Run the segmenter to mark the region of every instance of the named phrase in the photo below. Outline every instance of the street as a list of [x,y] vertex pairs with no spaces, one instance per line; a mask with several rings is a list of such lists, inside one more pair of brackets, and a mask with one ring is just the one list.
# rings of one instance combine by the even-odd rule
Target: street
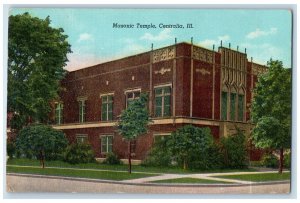
[[277,193],[286,194],[290,192],[290,184],[286,183],[267,185],[260,185],[228,186],[191,186],[187,187],[181,186],[162,186],[132,185],[111,183],[93,182],[78,180],[67,180],[59,178],[43,178],[11,175],[7,175],[7,192],[47,192],[80,193],[126,193],[131,194],[135,193],[144,194],[275,194]]

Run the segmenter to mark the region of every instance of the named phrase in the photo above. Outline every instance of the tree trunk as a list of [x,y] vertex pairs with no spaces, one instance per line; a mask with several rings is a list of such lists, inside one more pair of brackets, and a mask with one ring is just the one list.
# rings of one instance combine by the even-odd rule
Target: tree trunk
[[186,159],[184,159],[183,164],[183,169],[186,170],[187,168],[187,164]]
[[278,171],[281,175],[283,168],[283,148],[281,148],[280,151],[279,167],[279,171]]
[[43,170],[45,168],[44,157],[43,151],[40,151],[40,163],[41,163]]
[[131,175],[131,141],[129,141],[128,144],[128,171]]

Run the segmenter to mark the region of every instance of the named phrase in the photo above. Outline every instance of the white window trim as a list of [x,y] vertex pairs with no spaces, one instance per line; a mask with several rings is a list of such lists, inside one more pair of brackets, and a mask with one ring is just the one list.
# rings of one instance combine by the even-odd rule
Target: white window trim
[[157,88],[170,86],[172,89],[172,83],[165,83],[167,84],[162,84],[156,85],[155,84],[154,89]]
[[[102,103],[103,105],[102,101],[102,97],[109,96],[113,96],[114,98],[114,93],[108,93],[106,94],[100,94],[101,102],[101,112],[102,110]],[[107,115],[106,116],[106,120],[102,120],[102,111],[101,114],[101,120],[104,121],[111,121],[107,118],[109,117],[108,114],[108,101],[106,104],[106,109]],[[113,106],[113,102],[112,100],[112,104]],[[113,112],[112,113],[113,115]]]
[[[162,106],[161,115],[155,118],[160,118],[165,117],[164,114],[164,97],[166,96],[170,96],[170,100],[172,100],[172,96],[171,98],[172,92],[172,86],[170,85],[165,85],[161,86],[158,86],[154,88],[154,96],[155,100],[157,96],[158,96],[162,98]],[[165,94],[164,89],[162,93],[157,95],[155,94],[155,90],[159,88],[163,88],[165,87],[169,87],[171,88],[170,93]],[[154,114],[156,114],[155,109],[156,111],[156,102],[155,105]],[[170,107],[171,109],[171,105],[170,103]],[[168,115],[167,117],[169,117]],[[171,111],[170,112],[171,114]]]
[[63,103],[59,102],[57,102],[54,104],[58,106],[55,108],[55,121],[57,116],[56,117],[56,112],[58,109],[58,122],[56,122],[56,124],[61,125],[62,124],[63,112]]
[[[111,144],[113,150],[113,148],[113,144],[114,136],[111,134],[104,134],[99,136],[100,140],[100,146],[101,154],[105,154],[109,153],[108,150],[108,145],[109,147],[108,140],[107,138],[106,141],[106,149],[107,150],[103,151],[102,146],[103,142],[102,144],[102,138],[105,137],[112,137],[112,143]],[[113,151],[112,149],[112,153]]]
[[[77,101],[80,103],[83,103],[82,104],[83,108],[81,110],[80,108],[80,104],[79,104],[79,123],[84,123],[85,121],[85,117],[86,111],[85,113],[86,108],[85,110],[86,106],[85,102],[86,104],[86,102],[87,101],[82,99]],[[80,116],[81,113],[81,118]],[[84,111],[84,115],[83,113]]]
[[131,89],[126,89],[124,92],[125,95],[130,92],[140,91],[141,93],[141,88],[135,88]]
[[[76,142],[79,143],[79,142],[78,141],[79,138],[85,138],[88,142],[88,135],[86,134],[76,134]],[[80,142],[80,143],[84,143],[85,142]]]
[[[128,98],[128,96],[127,98],[128,93],[135,92],[139,92],[141,95],[141,88],[136,88],[138,89],[132,89],[124,91],[124,93],[126,97],[126,110],[128,106]],[[136,99],[136,98],[140,98],[140,96],[138,97],[133,96],[135,97],[131,99],[129,99],[129,100],[133,100],[132,101]]]
[[153,144],[155,141],[155,137],[162,136],[170,136],[171,135],[171,131],[170,133],[157,133],[153,134]]
[[109,92],[107,93],[102,93],[100,94],[100,98],[104,97],[102,96],[107,96],[114,95],[114,92]]

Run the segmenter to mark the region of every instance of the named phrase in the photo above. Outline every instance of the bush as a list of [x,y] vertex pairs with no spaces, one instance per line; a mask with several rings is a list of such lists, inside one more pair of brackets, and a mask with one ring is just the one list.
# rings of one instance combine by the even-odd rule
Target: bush
[[279,162],[277,157],[271,153],[272,154],[265,154],[262,159],[262,162],[263,166],[271,168],[278,168],[278,163],[279,165],[278,161]]
[[15,143],[10,141],[11,142],[7,142],[7,156],[9,156],[9,159],[12,159],[16,153],[16,147]]
[[65,162],[67,162],[71,164],[88,163],[95,162],[94,153],[90,145],[89,144],[85,144],[77,143],[76,144],[72,144],[67,147],[64,153],[63,157]]
[[221,140],[221,146],[222,152],[224,156],[224,167],[229,168],[238,168],[238,169],[247,167],[248,163],[248,156],[247,149],[246,138],[244,134],[241,130],[237,129],[237,133],[235,135],[231,135],[227,137],[223,137]]
[[166,144],[167,140],[166,136],[165,137],[166,139],[161,139],[155,142],[154,146],[153,147],[150,151],[145,159],[143,160],[141,165],[146,166],[151,166],[166,167],[171,166],[172,158],[170,151],[167,146]]
[[113,153],[109,153],[106,155],[106,159],[102,162],[105,164],[116,165],[122,164],[121,160]]
[[222,154],[220,151],[220,147],[216,144],[212,144],[207,150],[201,153],[194,154],[196,155],[192,157],[191,156],[190,165],[190,169],[194,170],[195,169],[205,170],[214,169],[219,169],[223,167],[223,159],[224,159]]

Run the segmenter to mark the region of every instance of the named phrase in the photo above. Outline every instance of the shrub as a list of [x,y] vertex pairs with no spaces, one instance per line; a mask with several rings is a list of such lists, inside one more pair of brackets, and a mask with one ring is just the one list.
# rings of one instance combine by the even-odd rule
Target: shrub
[[102,162],[105,164],[115,165],[122,164],[121,160],[113,153],[109,153],[106,155],[106,159]]
[[191,157],[190,164],[190,169],[194,170],[195,169],[205,170],[214,169],[219,169],[223,167],[223,159],[224,159],[222,154],[220,151],[220,147],[216,144],[212,144],[211,146],[201,153],[200,152]]
[[89,144],[75,143],[77,144],[72,144],[67,147],[64,153],[63,157],[65,162],[72,164],[86,163],[95,162],[94,153],[90,145]]
[[16,153],[16,146],[14,142],[10,141],[8,142],[7,143],[7,156],[9,156],[9,159],[12,159]]
[[239,129],[237,129],[237,133],[233,135],[231,135],[227,137],[222,137],[221,140],[221,146],[222,152],[224,156],[224,167],[229,168],[243,168],[247,167],[248,161],[248,156],[247,149],[246,138],[243,132]]
[[274,154],[270,153],[271,154],[265,154],[262,159],[263,166],[271,168],[278,168],[278,159]]
[[171,153],[166,144],[167,140],[166,136],[163,137],[166,139],[161,139],[156,141],[152,148],[145,159],[142,161],[142,165],[145,166],[150,166],[167,167],[171,165],[172,159]]

